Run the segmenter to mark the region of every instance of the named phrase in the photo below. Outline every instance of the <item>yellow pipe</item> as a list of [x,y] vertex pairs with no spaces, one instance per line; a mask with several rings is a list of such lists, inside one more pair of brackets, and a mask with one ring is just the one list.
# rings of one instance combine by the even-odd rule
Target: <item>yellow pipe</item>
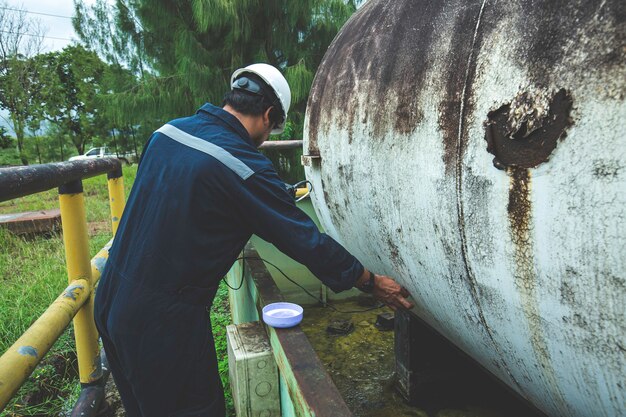
[[309,191],[310,190],[306,187],[301,187],[303,188],[297,188],[296,191],[296,195],[295,193],[296,198],[298,198],[302,197],[308,193]]
[[102,375],[99,353],[98,334],[95,325],[93,310],[93,294],[91,290],[93,283],[91,276],[91,267],[89,251],[86,220],[81,182],[77,181],[59,188],[60,193],[59,198],[68,276],[69,282],[79,279],[84,279],[88,282],[91,295],[74,317],[74,329],[79,371],[80,382],[85,384],[97,381]]
[[[73,282],[28,330],[5,353],[0,359],[0,411],[4,408],[49,349],[56,341],[80,307],[88,299],[88,294],[85,290],[88,286],[87,280],[78,280]],[[91,276],[94,283],[98,281],[108,258],[109,252],[113,238],[91,259]],[[34,352],[28,347],[32,347],[37,354],[37,357],[23,354],[14,354],[22,348],[22,352]],[[72,294],[76,299],[72,299]]]
[[115,236],[125,205],[125,200],[124,185],[121,168],[119,171],[113,172],[108,174],[108,182],[109,200],[111,213],[112,231],[113,236]]
[[66,328],[72,318],[90,296],[90,287],[88,281],[83,278],[72,282],[39,318],[30,327],[0,358],[0,412],[7,404]]
[[109,256],[109,251],[113,241],[113,238],[91,259],[91,276],[94,287],[99,280],[103,271]]
[[[80,187],[64,192],[61,186],[60,200],[68,274],[70,284],[66,289],[35,322],[0,358],[0,412],[4,408],[75,316],[75,331],[81,382],[93,382],[101,376],[100,356],[97,341],[98,337],[93,318],[93,295],[91,290],[100,277],[109,255],[112,239],[93,257],[87,268],[84,263],[84,258],[88,258],[88,241],[83,196]],[[123,212],[125,202],[122,184],[118,184],[123,178],[116,178],[113,185],[109,182],[110,196],[122,194],[122,198],[112,197],[118,203],[111,206],[112,214]],[[78,351],[87,351],[87,358]],[[72,281],[73,275],[81,278]]]

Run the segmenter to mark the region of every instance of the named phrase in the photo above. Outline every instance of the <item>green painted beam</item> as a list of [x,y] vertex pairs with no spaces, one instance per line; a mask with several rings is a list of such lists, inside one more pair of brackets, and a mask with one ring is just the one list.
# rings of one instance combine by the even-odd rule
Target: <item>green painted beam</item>
[[[296,416],[303,417],[350,417],[352,414],[309,342],[306,336],[298,326],[288,329],[277,329],[266,326],[279,371],[288,391]],[[259,260],[246,260],[245,275],[251,278],[251,298],[255,300],[259,316],[263,306],[273,302],[283,301],[283,297],[263,262]],[[253,259],[258,258],[258,254],[252,245],[248,245],[245,250],[245,256]]]

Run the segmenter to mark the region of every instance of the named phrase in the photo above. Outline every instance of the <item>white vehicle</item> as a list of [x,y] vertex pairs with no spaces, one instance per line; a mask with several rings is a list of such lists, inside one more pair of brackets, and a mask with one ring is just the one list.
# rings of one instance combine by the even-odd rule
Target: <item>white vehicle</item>
[[106,147],[96,147],[98,148],[93,148],[88,151],[83,155],[79,155],[75,156],[69,158],[69,161],[72,161],[90,159],[108,157],[115,157],[121,160],[120,161],[129,165],[133,162],[135,162],[135,156],[133,153],[117,154]]

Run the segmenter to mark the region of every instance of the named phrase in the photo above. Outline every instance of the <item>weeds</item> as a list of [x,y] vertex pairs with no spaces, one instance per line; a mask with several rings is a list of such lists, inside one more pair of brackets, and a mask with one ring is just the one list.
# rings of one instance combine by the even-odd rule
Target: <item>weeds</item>
[[222,280],[216,294],[211,311],[211,323],[213,331],[216,352],[218,360],[218,367],[221,380],[224,388],[226,407],[229,416],[234,416],[234,408],[231,389],[229,382],[229,374],[226,335],[226,326],[231,323],[231,319],[228,296],[228,288]]

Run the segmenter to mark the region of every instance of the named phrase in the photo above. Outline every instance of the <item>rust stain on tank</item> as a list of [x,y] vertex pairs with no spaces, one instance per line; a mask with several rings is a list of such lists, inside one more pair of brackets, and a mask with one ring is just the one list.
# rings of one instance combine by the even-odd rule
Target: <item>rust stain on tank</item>
[[[410,134],[422,120],[424,112],[419,106],[420,96],[425,86],[425,78],[433,61],[424,57],[438,53],[433,47],[436,28],[432,21],[446,8],[443,2],[394,2],[370,1],[357,11],[341,30],[329,48],[315,76],[307,106],[309,153],[314,155],[318,150],[318,136],[332,125],[347,131],[352,143],[355,123],[367,125],[376,140],[394,139],[390,132]],[[371,36],[363,36],[363,30],[371,32]],[[354,118],[357,110],[362,117]]]
[[[582,1],[524,1],[514,3],[523,10],[524,22],[535,22],[531,25],[523,24],[517,30],[517,36],[527,41],[511,44],[511,57],[517,61],[520,66],[527,69],[529,78],[539,85],[551,85],[557,80],[554,66],[576,55],[571,48],[585,50],[584,65],[573,65],[571,68],[580,79],[584,79],[601,67],[605,73],[615,71],[623,71],[626,36],[624,29],[624,22],[626,17],[625,1],[586,0]],[[605,94],[604,90],[592,94]]]
[[475,9],[472,13],[464,11],[457,16],[450,44],[451,48],[447,53],[443,87],[445,91],[444,98],[439,104],[438,111],[438,123],[443,136],[443,160],[446,174],[455,175],[464,153],[468,139],[467,120],[474,111],[473,88],[477,73],[477,64],[476,55],[481,48],[484,37],[489,35],[491,28],[480,24],[487,1],[474,1],[464,7]]
[[515,284],[519,293],[530,336],[530,342],[552,396],[566,410],[567,406],[564,400],[557,381],[541,320],[537,295],[538,280],[534,265],[532,232],[531,169],[547,161],[557,146],[558,142],[564,138],[566,130],[572,123],[570,116],[573,100],[564,88],[550,96],[543,88],[532,91],[521,91],[513,100],[488,114],[488,119],[485,123],[486,131],[487,151],[494,155],[494,167],[505,170],[510,179],[510,185],[507,209],[511,238],[514,246]]
[[344,200],[343,205],[339,205],[339,199],[333,197],[338,195],[327,191],[332,189],[329,186],[331,182],[326,180],[323,175],[321,178],[322,184],[322,188],[325,201],[330,210],[329,210],[334,224],[339,228],[340,230],[345,221],[345,217],[346,205]]
[[529,332],[531,345],[538,363],[542,368],[541,372],[544,376],[552,397],[567,410],[567,405],[560,390],[555,374],[550,353],[546,342],[547,338],[542,326],[537,294],[538,280],[534,265],[533,255],[531,185],[531,173],[529,169],[518,167],[508,167],[507,172],[510,179],[510,185],[507,209],[511,238],[514,245],[515,284],[520,296],[522,306]]
[[495,156],[494,161],[494,166],[499,169],[507,167],[533,168],[547,161],[557,146],[558,142],[564,139],[566,130],[572,123],[570,116],[573,100],[565,89],[561,89],[550,98],[543,89],[539,89],[535,92],[523,91],[516,95],[511,103],[507,103],[495,110],[488,113],[488,118],[485,122],[486,131],[487,151]]
[[459,13],[452,17],[454,21],[450,49],[438,52],[446,55],[444,71],[442,75],[444,92],[443,98],[438,107],[438,124],[443,136],[443,160],[446,174],[454,177],[456,192],[458,227],[461,244],[461,253],[465,274],[459,277],[469,293],[476,309],[476,317],[467,316],[470,323],[477,323],[486,333],[498,355],[499,368],[503,368],[519,391],[524,394],[524,389],[514,376],[503,359],[504,355],[491,330],[484,315],[475,275],[468,258],[467,238],[465,224],[465,210],[463,202],[463,157],[465,153],[469,136],[468,126],[475,109],[474,94],[474,84],[479,70],[477,66],[477,55],[482,46],[483,39],[489,35],[493,28],[488,25],[481,25],[483,15],[488,7],[486,0],[463,3],[458,9]]
[[[484,314],[474,272],[468,260],[468,253],[463,200],[463,156],[467,147],[468,135],[468,122],[474,111],[474,84],[478,71],[476,58],[484,39],[491,31],[492,27],[480,25],[487,5],[487,0],[466,3],[459,10],[463,12],[454,17],[455,21],[450,44],[451,49],[446,51],[446,67],[443,75],[444,83],[445,97],[439,104],[438,123],[443,135],[443,158],[446,174],[454,176],[456,192],[458,227],[461,244],[461,253],[465,274],[459,277],[472,299],[476,312],[476,317],[467,316],[470,323],[477,323],[485,332],[498,355],[498,368],[503,368],[514,385],[523,393],[524,389],[514,376],[503,359],[503,352],[496,341]],[[469,8],[473,12],[466,12]]]

